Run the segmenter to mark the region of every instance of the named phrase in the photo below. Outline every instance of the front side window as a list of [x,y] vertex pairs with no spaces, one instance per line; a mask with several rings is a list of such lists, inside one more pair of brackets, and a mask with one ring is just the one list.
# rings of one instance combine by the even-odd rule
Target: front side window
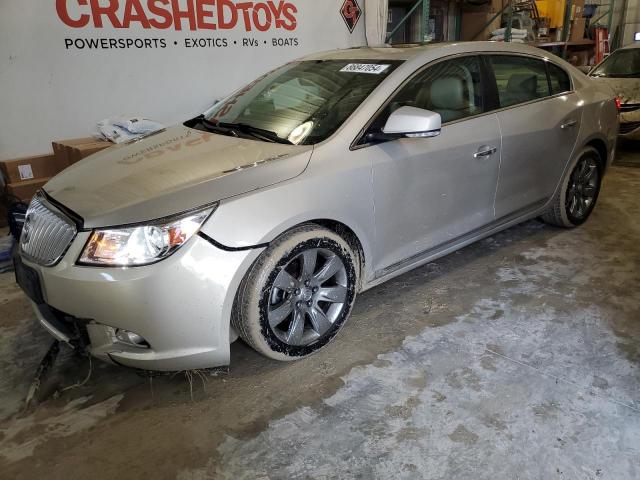
[[625,78],[636,78],[640,77],[640,48],[634,48],[630,49],[617,50],[601,63],[594,71],[590,73],[591,76],[600,77]]
[[393,97],[382,112],[374,121],[370,129],[374,132],[381,130],[392,112],[403,106],[410,106],[428,110],[439,113],[443,123],[459,120],[483,112],[480,63],[477,57],[472,57],[464,57],[443,61],[427,68],[408,81],[406,85]]
[[496,80],[500,106],[502,108],[546,97],[550,95],[545,63],[544,61],[527,57],[503,55],[490,56],[490,61]]
[[189,126],[204,129],[219,126],[241,132],[254,131],[277,135],[276,140],[288,141],[295,144],[314,144],[324,140],[334,133],[369,95],[401,62],[384,60],[366,61],[355,60],[326,60],[293,62],[266,74],[217,104],[200,118],[200,123],[191,120]]

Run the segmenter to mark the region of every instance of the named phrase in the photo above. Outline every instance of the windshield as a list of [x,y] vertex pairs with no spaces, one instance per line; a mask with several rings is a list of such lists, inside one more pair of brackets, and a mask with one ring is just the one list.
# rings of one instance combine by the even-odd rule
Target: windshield
[[589,75],[599,77],[640,77],[640,48],[633,48],[635,49],[619,50],[610,55],[607,59]]
[[188,121],[188,126],[224,134],[230,131],[238,135],[247,134],[264,141],[269,141],[269,134],[276,134],[270,140],[296,144],[314,144],[322,141],[332,135],[368,96],[401,62],[393,61],[325,60],[294,62],[283,66],[261,77],[215,105],[201,117],[199,122]]

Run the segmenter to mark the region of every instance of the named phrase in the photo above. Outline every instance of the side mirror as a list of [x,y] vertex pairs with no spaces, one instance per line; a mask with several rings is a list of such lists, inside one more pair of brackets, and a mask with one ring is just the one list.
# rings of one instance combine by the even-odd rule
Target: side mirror
[[439,135],[441,130],[441,115],[435,112],[410,106],[403,106],[394,111],[389,117],[385,125],[382,130],[383,134],[396,137],[406,137],[410,138],[421,137],[433,137]]
[[577,66],[576,68],[585,74],[587,74],[591,71],[592,67],[590,66]]

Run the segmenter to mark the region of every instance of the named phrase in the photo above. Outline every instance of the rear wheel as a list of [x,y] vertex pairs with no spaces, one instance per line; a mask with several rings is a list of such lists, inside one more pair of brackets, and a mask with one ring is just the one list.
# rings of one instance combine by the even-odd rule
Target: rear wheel
[[547,223],[564,227],[575,227],[585,222],[593,210],[597,201],[600,190],[602,174],[600,156],[596,149],[587,146],[581,153],[566,176],[549,209],[542,217]]
[[293,360],[310,355],[328,343],[337,333],[349,316],[355,297],[357,281],[357,258],[347,242],[335,233],[313,224],[307,224],[293,229],[274,241],[252,267],[240,288],[232,321],[234,327],[245,342],[264,355],[277,360]]

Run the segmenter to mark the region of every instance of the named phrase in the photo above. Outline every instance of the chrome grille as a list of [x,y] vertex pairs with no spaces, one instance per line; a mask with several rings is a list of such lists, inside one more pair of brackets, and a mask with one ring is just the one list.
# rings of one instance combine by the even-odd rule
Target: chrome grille
[[27,259],[43,266],[51,266],[56,264],[64,254],[77,233],[75,224],[63,214],[57,210],[44,204],[42,196],[35,196],[27,211],[20,241],[21,254]]

